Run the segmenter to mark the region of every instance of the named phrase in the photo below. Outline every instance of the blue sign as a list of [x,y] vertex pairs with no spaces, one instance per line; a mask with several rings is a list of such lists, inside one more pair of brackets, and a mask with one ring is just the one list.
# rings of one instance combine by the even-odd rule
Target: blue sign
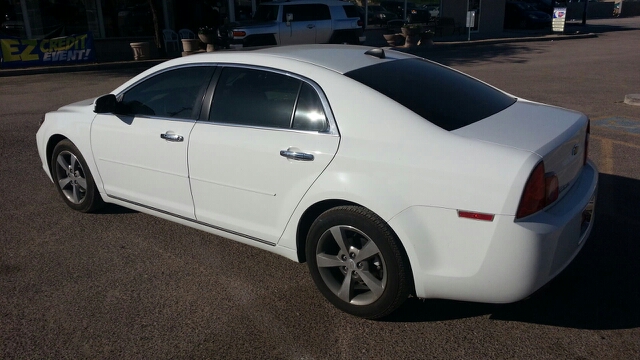
[[72,63],[91,62],[95,62],[95,51],[92,33],[89,32],[85,34],[48,39],[34,40],[34,39],[0,38],[1,58],[0,67],[4,68],[11,67],[45,66],[67,64]]

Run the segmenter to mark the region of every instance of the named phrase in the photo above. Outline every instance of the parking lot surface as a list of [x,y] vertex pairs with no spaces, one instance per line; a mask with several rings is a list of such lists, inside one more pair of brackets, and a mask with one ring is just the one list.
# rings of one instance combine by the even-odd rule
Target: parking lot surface
[[601,171],[596,223],[591,237],[573,264],[550,284],[526,300],[512,304],[496,305],[410,299],[399,311],[383,321],[370,321],[352,317],[332,307],[317,291],[304,264],[298,264],[272,254],[153,217],[113,206],[98,214],[78,214],[65,206],[41,168],[35,145],[35,134],[41,114],[71,102],[106,93],[136,74],[140,69],[108,69],[93,71],[0,77],[0,225],[0,359],[50,358],[147,358],[416,359],[420,358],[615,359],[640,359],[640,144],[640,107],[623,104],[625,94],[640,93],[640,63],[634,50],[640,48],[640,18],[612,20],[601,23],[608,28],[595,38],[558,41],[489,44],[470,47],[452,47],[423,54],[427,57],[453,67],[521,97],[582,111],[592,118],[590,156]]

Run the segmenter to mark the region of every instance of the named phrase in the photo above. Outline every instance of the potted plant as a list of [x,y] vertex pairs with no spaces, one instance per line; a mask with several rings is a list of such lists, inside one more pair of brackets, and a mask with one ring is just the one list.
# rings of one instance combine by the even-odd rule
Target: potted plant
[[405,24],[402,28],[402,33],[405,38],[405,47],[417,46],[420,39],[420,35],[423,31],[422,25],[418,24]]
[[405,37],[408,36],[415,36],[420,34],[423,32],[423,28],[421,24],[404,24],[401,29],[402,33]]
[[418,45],[422,46],[426,46],[433,45],[433,42],[434,32],[430,30],[428,30],[421,33],[420,36],[421,37]]
[[212,44],[214,43],[217,36],[217,31],[211,27],[205,26],[200,28],[199,27],[198,36],[203,43],[208,44]]

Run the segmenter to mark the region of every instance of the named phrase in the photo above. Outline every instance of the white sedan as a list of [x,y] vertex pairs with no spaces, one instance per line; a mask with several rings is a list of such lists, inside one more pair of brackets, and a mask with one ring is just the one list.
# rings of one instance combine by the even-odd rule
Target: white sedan
[[439,298],[496,303],[514,302],[530,295],[563,270],[580,251],[591,231],[599,174],[588,159],[589,121],[585,114],[520,99],[445,66],[399,52],[346,45],[307,45],[246,51],[205,53],[167,61],[146,71],[104,96],[71,104],[46,114],[36,135],[41,164],[68,206],[82,212],[96,211],[106,202],[144,212],[279,254],[295,261],[306,262],[318,290],[335,306],[351,314],[374,319],[390,314],[411,294],[421,298]]

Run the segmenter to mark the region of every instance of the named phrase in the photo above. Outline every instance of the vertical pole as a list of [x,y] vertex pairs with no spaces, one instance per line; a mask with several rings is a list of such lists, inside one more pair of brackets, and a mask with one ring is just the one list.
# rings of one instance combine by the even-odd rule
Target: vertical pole
[[470,24],[469,7],[469,0],[467,0],[466,10],[465,19],[465,26],[467,27],[468,31],[468,37],[467,41],[470,41],[470,36],[471,28]]
[[26,1],[22,1],[20,2],[21,6],[22,14],[24,25],[26,32],[27,39],[32,39],[32,34],[31,27],[29,19],[27,6]]

